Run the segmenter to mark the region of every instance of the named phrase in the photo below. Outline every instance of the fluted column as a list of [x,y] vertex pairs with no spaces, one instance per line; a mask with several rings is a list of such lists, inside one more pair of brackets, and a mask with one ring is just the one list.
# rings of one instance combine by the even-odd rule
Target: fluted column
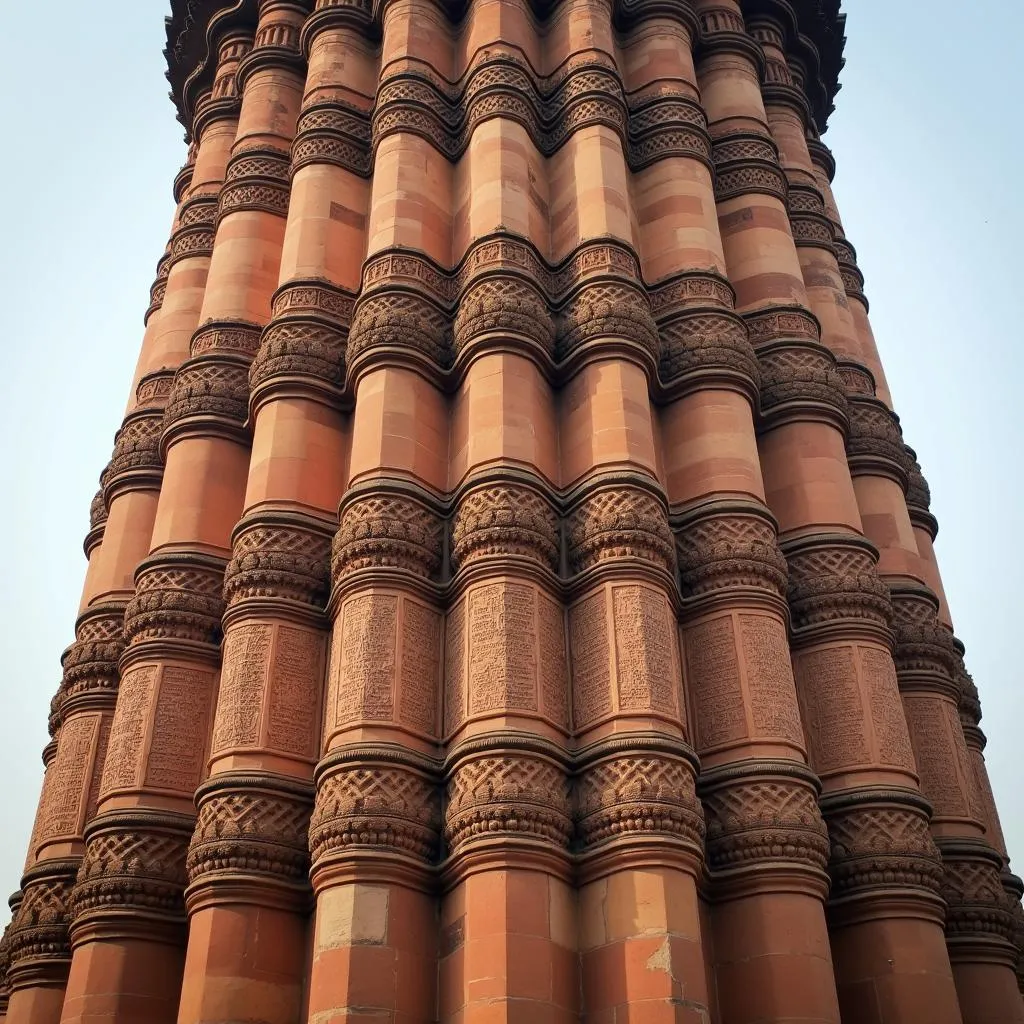
[[[786,564],[778,546],[775,523],[765,504],[754,419],[760,375],[744,322],[735,312],[716,215],[710,138],[705,131],[696,135],[693,155],[667,157],[633,179],[641,246],[661,336],[660,377],[665,392],[661,420],[665,478],[680,559],[684,665],[694,742],[702,763],[699,784],[708,826],[707,853],[718,1011],[724,1023],[796,1018],[838,1022],[839,1014],[824,908],[829,840],[816,802],[820,784],[808,767],[787,641]],[[668,76],[691,104],[697,95],[688,26],[654,23],[629,48],[638,70],[629,85],[632,92]],[[702,128],[703,113],[698,105],[693,122]]]
[[[100,781],[118,690],[118,659],[123,649],[123,609],[131,596],[133,568],[147,551],[163,467],[157,443],[167,390],[155,375],[142,381],[137,373],[123,424],[116,437],[113,455],[102,476],[102,489],[94,501],[85,549],[89,563],[77,621],[75,643],[63,654],[63,679],[51,705],[51,742],[44,755],[47,771],[32,836],[22,898],[6,944],[9,982],[13,991],[8,1019],[32,1021],[60,1020],[71,957],[70,928],[72,887],[84,852],[84,830],[96,812]],[[159,322],[168,265],[167,254],[161,259],[145,319],[146,331],[138,364],[142,367]],[[171,234],[177,230],[194,167],[194,150],[175,182],[176,211]],[[105,523],[113,521],[114,528],[106,535]]]
[[[310,1020],[343,1018],[355,1006],[365,1013],[418,1024],[436,1019],[438,925],[435,875],[440,829],[440,690],[442,619],[440,584],[444,558],[443,521],[448,445],[447,409],[438,374],[451,361],[444,316],[430,292],[431,275],[450,261],[450,166],[428,140],[383,116],[383,72],[373,136],[373,175],[363,237],[353,257],[368,256],[346,351],[349,387],[354,395],[349,486],[339,507],[340,523],[332,548],[331,638],[322,753],[315,775],[316,795],[310,830],[311,878],[316,899],[309,988]],[[436,5],[415,0],[383,7],[380,68],[444,44],[444,15]],[[361,21],[339,22],[331,46],[339,62],[349,47],[364,53]],[[352,209],[350,219],[364,228],[362,214]]]
[[[649,164],[651,138],[617,130],[616,103],[624,102],[618,83],[577,120],[548,163],[552,261],[563,263],[566,294],[558,299],[556,354],[564,381],[559,397],[559,453],[564,499],[569,651],[574,732],[574,800],[582,1006],[587,1019],[677,1020],[680,1014],[706,1014],[710,1003],[697,883],[703,868],[704,823],[695,789],[697,760],[687,733],[676,617],[675,555],[660,467],[652,393],[657,377],[657,332],[636,256],[629,166]],[[602,53],[615,53],[610,4],[581,2],[565,5],[563,29],[569,45],[559,52],[588,51],[596,65]]]
[[[454,223],[452,263],[461,266],[453,334],[457,388],[452,402],[449,482],[453,503],[450,548],[452,578],[447,618],[445,679],[446,805],[439,1008],[441,1021],[513,1021],[518,1014],[567,1024],[578,1018],[579,980],[569,843],[572,826],[568,772],[569,702],[564,609],[559,583],[560,539],[555,490],[558,482],[556,410],[552,387],[555,330],[546,295],[549,187],[541,123],[513,116],[512,89],[531,105],[544,80],[507,63],[523,53],[541,75],[547,68],[541,34],[526,2],[483,0],[453,33],[456,53],[467,53],[454,70],[462,79],[457,111],[466,125],[465,147],[454,168]],[[487,103],[475,83],[490,80],[502,90]],[[559,53],[573,52],[576,72],[588,57],[569,42]],[[568,4],[558,25],[564,31],[581,5]]]
[[[991,1019],[1020,1020],[1024,1010],[1017,987],[1014,904],[1019,903],[1018,881],[1007,872],[1008,891],[999,880],[1007,859],[985,835],[987,818],[978,770],[965,734],[971,733],[977,745],[976,722],[966,731],[961,722],[963,668],[954,642],[932,547],[934,521],[925,509],[913,514],[907,504],[917,504],[921,478],[903,441],[898,422],[886,404],[873,395],[873,376],[865,361],[850,362],[845,377],[852,416],[847,449],[865,532],[880,550],[879,569],[890,590],[894,614],[896,666],[922,790],[933,809],[932,830],[943,857],[947,941],[964,1021],[977,1022]],[[789,150],[793,161],[808,169],[813,165],[805,134],[792,130]],[[847,295],[832,277],[821,304],[836,309]],[[873,351],[873,339],[864,337],[860,352]],[[912,473],[915,477],[914,498],[907,498]],[[938,595],[928,584],[934,580]]]
[[347,105],[356,99],[367,109],[377,73],[374,57],[346,11],[323,9],[305,22],[302,39],[309,66],[292,161],[292,184],[278,288],[251,374],[250,418],[255,426],[244,512],[233,534],[233,556],[226,570],[223,664],[211,749],[210,776],[197,793],[198,820],[188,856],[190,933],[179,1021],[260,1019],[268,1024],[291,1024],[301,1013],[308,961],[309,884],[308,828],[313,799],[313,771],[319,754],[327,641],[330,547],[347,468],[348,423],[341,409],[345,338],[359,281],[368,192],[361,161],[339,155],[334,128],[348,117],[361,126]]
[[844,444],[849,412],[833,354],[821,342],[823,326],[812,314],[786,204],[789,191],[761,98],[760,78],[768,69],[764,53],[745,30],[737,5],[701,1],[706,54],[697,69],[715,147],[719,220],[729,274],[758,355],[762,376],[759,448],[768,504],[777,519],[788,564],[794,670],[811,763],[822,780],[822,805],[832,845],[831,939],[842,1014],[855,1017],[870,1003],[883,1021],[959,1021],[949,963],[942,938],[938,855],[928,831],[928,806],[920,796],[892,658],[887,589],[876,573],[877,552],[864,536]]
[[[202,207],[217,209],[216,237],[205,277],[202,266],[188,266],[162,343],[179,351],[190,327],[189,358],[176,370],[159,441],[167,463],[148,556],[136,572],[136,593],[126,612],[126,650],[121,661],[121,691],[103,783],[101,812],[90,829],[86,859],[76,891],[76,958],[81,984],[65,1007],[64,1020],[77,1021],[103,1011],[111,1020],[171,1020],[176,1014],[182,965],[184,857],[193,821],[193,793],[204,775],[218,666],[222,574],[230,533],[241,507],[248,457],[246,374],[260,320],[268,317],[287,199],[272,143],[289,145],[298,104],[297,39],[303,11],[289,4],[263,3],[257,45],[233,73],[243,97],[223,188]],[[228,106],[216,83],[209,108],[197,111],[197,123]],[[178,250],[202,245],[209,236],[206,216]],[[210,150],[221,157],[228,130],[225,124],[212,134]],[[114,975],[120,982],[123,996],[113,1005],[104,996]],[[131,995],[142,985],[154,990],[146,1010]],[[206,285],[197,317],[195,301],[200,284]],[[178,267],[173,265],[167,282],[170,295]]]

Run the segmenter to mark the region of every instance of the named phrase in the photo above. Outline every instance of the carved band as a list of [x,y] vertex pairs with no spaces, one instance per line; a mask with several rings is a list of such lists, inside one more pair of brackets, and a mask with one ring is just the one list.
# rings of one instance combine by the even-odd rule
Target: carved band
[[165,454],[171,444],[187,436],[211,437],[217,436],[248,444],[249,436],[246,428],[249,397],[248,379],[250,360],[242,355],[218,352],[205,354],[182,363],[176,374],[173,389],[164,415],[160,447]]
[[937,597],[925,587],[896,586],[895,582],[890,584],[894,631],[896,640],[894,659],[898,674],[901,692],[919,689],[945,694],[958,703],[961,695],[957,670],[957,658],[952,635],[938,620],[939,603]]
[[796,246],[822,248],[834,254],[835,230],[826,213],[824,201],[819,191],[811,186],[790,181],[787,203],[792,234]]
[[472,489],[461,498],[452,520],[452,565],[456,571],[478,560],[494,556],[506,559],[510,556],[528,558],[557,573],[559,569],[560,555],[559,516],[547,498],[530,487],[501,483]]
[[308,830],[314,795],[312,784],[267,774],[253,775],[232,773],[213,777],[196,790],[198,816],[186,859],[187,874],[190,883],[188,899],[192,911],[198,889],[217,881],[217,877],[227,877],[237,886],[240,876],[259,876],[254,892],[267,885],[292,890],[300,905],[305,905],[309,866]]
[[119,678],[118,661],[124,649],[124,605],[117,603],[90,606],[80,617],[76,629],[76,640],[65,652],[62,658],[63,674],[58,699],[59,713],[62,719],[74,709],[112,708],[116,700]]
[[71,914],[69,902],[79,864],[79,860],[54,860],[38,864],[27,872],[22,881],[22,898],[14,914],[6,940],[9,961],[8,980],[13,989],[40,979],[64,980],[71,957],[69,927]]
[[912,890],[919,890],[928,902],[939,892],[943,877],[942,862],[929,828],[930,807],[917,792],[908,790],[861,790],[823,796],[821,806],[829,828],[831,851],[829,870],[832,880],[832,899],[834,903],[895,889],[897,898],[914,895]]
[[642,560],[670,574],[675,570],[675,548],[668,520],[668,512],[662,498],[651,491],[634,486],[605,486],[591,492],[567,514],[567,547],[570,572],[579,573],[592,569],[609,560],[626,558]]
[[163,461],[160,450],[160,439],[163,427],[163,410],[159,408],[142,408],[128,415],[117,434],[104,488],[104,499],[108,505],[120,494],[130,490],[159,490],[163,472]]
[[270,148],[244,150],[234,154],[229,162],[224,183],[220,192],[218,212],[218,219],[238,211],[260,211],[283,217],[287,215],[290,198],[290,154]]
[[943,871],[941,893],[946,903],[946,935],[952,961],[962,950],[968,954],[979,947],[989,955],[1001,952],[1008,965],[1015,966],[1017,958],[1014,942],[1017,926],[1014,910],[1014,901],[1004,888],[1001,876],[1002,861],[999,855],[983,841],[944,837],[937,840],[942,855]]
[[684,310],[675,316],[659,318],[660,351],[659,374],[662,382],[676,393],[676,385],[683,383],[693,388],[707,387],[716,382],[727,383],[740,388],[755,403],[760,383],[760,369],[743,319],[726,309],[696,307]]
[[403,570],[425,579],[436,579],[442,567],[444,525],[441,516],[420,498],[410,494],[394,493],[368,495],[350,491],[340,511],[340,527],[333,541],[332,574],[335,585],[357,570],[387,568]]
[[758,194],[769,195],[785,203],[788,192],[788,183],[779,163],[777,144],[768,136],[751,133],[735,133],[715,139],[713,149],[715,172],[715,198],[720,203],[748,194]]
[[723,595],[731,602],[737,590],[759,590],[784,598],[787,584],[787,564],[778,545],[776,524],[765,506],[732,502],[714,502],[696,507],[682,516],[673,517],[679,561],[682,595],[694,604],[702,606]]
[[291,602],[321,610],[326,606],[330,588],[330,558],[332,527],[326,522],[291,512],[262,511],[244,517],[235,528],[233,539],[233,553],[224,575],[224,596],[229,610],[242,602],[263,599]]
[[86,850],[71,899],[73,934],[100,936],[106,928],[117,931],[121,918],[136,919],[152,928],[159,923],[182,926],[185,920],[184,889],[187,880],[185,862],[193,821],[192,816],[144,811],[124,811],[103,814],[93,819],[86,830]]
[[463,743],[450,753],[446,773],[447,777],[443,835],[448,849],[455,856],[474,843],[500,837],[506,842],[520,839],[543,843],[567,852],[572,831],[571,797],[564,754],[555,746],[539,739],[512,734],[496,734]]
[[[667,157],[687,157],[711,166],[711,143],[703,110],[689,94],[662,94],[634,103],[627,98],[619,74],[606,54],[579,54],[549,78],[542,78],[517,54],[483,52],[458,83],[450,83],[426,67],[387,78],[378,91],[371,119],[373,152],[392,133],[418,134],[452,161],[460,159],[478,125],[495,117],[521,125],[538,151],[548,157],[557,151],[575,131],[598,125],[608,127],[620,137],[629,167],[635,171]],[[363,136],[356,112],[345,110],[346,122],[334,144]]]
[[819,784],[813,772],[797,762],[777,761],[759,761],[706,770],[699,777],[699,790],[707,821],[707,865],[721,885],[730,874],[762,871],[773,860],[822,878],[829,856],[829,838],[817,801]]
[[863,475],[885,476],[896,481],[905,491],[909,482],[910,466],[898,419],[882,402],[874,398],[849,396],[850,428],[846,443],[847,453],[851,472],[854,476]]
[[372,174],[371,129],[371,112],[339,100],[327,102],[312,104],[303,110],[298,121],[296,137],[292,148],[291,161],[292,175],[310,164],[328,164],[340,167],[361,177],[368,178]]
[[849,405],[833,354],[820,343],[805,341],[782,340],[763,344],[756,349],[761,372],[761,419],[764,426],[769,427],[796,420],[820,419],[833,424],[845,433],[849,424]]
[[438,856],[441,821],[441,796],[438,765],[405,749],[377,743],[371,748],[351,747],[337,750],[323,759],[317,769],[316,801],[309,831],[309,843],[314,876],[333,860],[364,847],[382,848],[418,862],[434,862]]
[[686,743],[651,734],[618,737],[600,742],[580,752],[577,762],[575,788],[576,842],[583,853],[596,853],[603,847],[654,838],[666,839],[686,850],[685,856],[696,866],[701,861],[705,831],[703,813],[696,792],[696,757]]
[[146,559],[140,564],[135,577],[135,593],[125,610],[126,655],[136,656],[138,647],[173,642],[178,653],[181,644],[194,645],[194,651],[204,657],[218,657],[221,634],[221,620],[224,612],[223,583],[224,561],[211,556],[187,553],[163,555]]
[[828,633],[832,624],[851,619],[860,620],[861,624],[871,626],[887,643],[890,637],[889,624],[892,614],[888,587],[877,573],[877,553],[867,540],[853,535],[819,535],[786,542],[782,545],[789,569],[788,597],[792,615],[795,643],[804,644]]

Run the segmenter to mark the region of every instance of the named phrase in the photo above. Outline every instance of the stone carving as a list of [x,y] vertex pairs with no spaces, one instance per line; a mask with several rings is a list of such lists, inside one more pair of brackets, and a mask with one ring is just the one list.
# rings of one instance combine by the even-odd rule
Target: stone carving
[[670,156],[690,157],[710,165],[711,146],[703,111],[691,96],[681,93],[627,98],[618,72],[605,54],[598,51],[575,54],[548,78],[539,77],[517,53],[479,51],[459,83],[449,83],[425,67],[391,74],[381,86],[372,118],[373,150],[392,132],[414,133],[426,139],[451,160],[457,160],[467,147],[476,126],[491,117],[519,123],[544,155],[555,153],[573,133],[592,126],[607,126],[621,138],[629,165],[635,170]]
[[779,164],[778,149],[771,137],[748,133],[735,133],[716,139],[713,146],[713,155],[715,170],[715,196],[718,203],[747,194],[766,194],[785,202],[788,190],[786,178]]
[[823,197],[818,189],[806,184],[789,181],[788,208],[792,235],[797,246],[806,246],[822,248],[834,254],[835,230],[826,213]]
[[778,546],[775,527],[762,509],[720,509],[710,508],[676,525],[676,538],[683,595],[696,601],[708,598],[723,591],[745,588],[763,589],[781,595],[785,595],[787,582],[787,564]]
[[22,969],[43,970],[50,964],[66,971],[71,952],[68,928],[70,919],[69,900],[78,864],[73,860],[46,861],[29,870],[22,881],[23,896],[15,911],[6,940],[10,974],[15,975]]
[[693,764],[676,752],[645,748],[651,744],[638,743],[632,750],[625,743],[603,750],[598,746],[593,762],[586,758],[580,767],[575,789],[576,838],[582,849],[589,850],[611,841],[650,836],[666,836],[701,851],[705,832],[703,814],[696,794]]
[[132,647],[147,641],[167,639],[186,640],[213,646],[219,645],[221,634],[221,619],[224,610],[222,562],[208,558],[165,556],[143,562],[136,575],[136,591],[125,612],[125,634],[127,646]]
[[213,251],[218,202],[217,196],[199,194],[189,199],[182,207],[178,226],[169,243],[169,257],[167,265],[168,272],[177,263],[186,258],[209,258]]
[[700,779],[700,792],[707,823],[707,861],[712,872],[726,872],[749,866],[755,867],[767,861],[786,861],[823,871],[830,855],[828,833],[818,808],[814,776],[794,763],[761,762],[734,768],[719,769],[703,773]]
[[184,922],[183,890],[187,881],[185,861],[192,824],[191,818],[167,813],[128,811],[105,814],[93,820],[87,832],[86,851],[71,898],[72,915],[77,925],[89,916],[108,917],[112,911],[128,912],[137,911],[152,917],[168,918],[176,922]]
[[229,608],[241,601],[262,598],[286,599],[320,609],[325,608],[330,586],[330,532],[326,524],[285,514],[262,514],[244,521],[236,531],[232,557],[224,574],[224,597]]
[[339,392],[343,384],[345,372],[345,334],[341,328],[316,321],[289,319],[275,321],[266,329],[258,352],[249,371],[249,384],[254,392],[260,385],[265,390],[272,381],[293,381],[297,378],[310,380],[315,384],[326,385],[330,393]]
[[72,706],[87,698],[92,702],[99,698],[109,698],[103,702],[112,706],[116,696],[118,681],[118,660],[124,648],[124,608],[119,603],[91,607],[80,619],[76,633],[76,641],[68,649],[62,658],[63,676],[59,699],[61,714],[66,715]]
[[251,776],[219,776],[202,786],[197,794],[198,817],[187,855],[186,865],[189,879],[192,883],[212,873],[224,872],[262,875],[271,884],[279,880],[304,887],[309,867],[307,835],[313,799],[312,786],[261,775]]
[[247,439],[245,428],[247,418],[249,393],[248,384],[249,359],[219,354],[209,354],[187,361],[177,371],[173,388],[164,416],[162,445],[166,448],[170,440],[189,428],[202,430],[203,436],[221,433],[233,439],[238,438]]
[[242,150],[233,154],[228,165],[224,184],[220,192],[218,216],[221,219],[231,213],[241,211],[260,211],[280,216],[287,215],[290,196],[289,174],[290,154],[270,148]]
[[775,423],[791,416],[801,418],[809,411],[826,414],[845,430],[848,424],[849,410],[847,398],[832,353],[821,344],[789,342],[760,346],[757,351],[761,372],[761,413],[764,421]]
[[333,164],[362,177],[369,177],[372,169],[370,113],[336,98],[329,102],[313,104],[305,108],[299,118],[296,137],[292,152],[292,174],[311,164]]
[[348,341],[348,357],[351,363],[366,352],[393,348],[408,349],[422,356],[430,363],[444,369],[451,366],[453,359],[450,324],[444,312],[426,298],[412,292],[393,290],[382,290],[371,294],[358,302]]
[[750,343],[744,322],[737,316],[724,310],[698,308],[684,311],[681,315],[659,321],[661,348],[659,371],[662,381],[668,384],[695,376],[701,379],[711,372],[738,377],[755,396],[760,382],[759,364]]
[[117,494],[132,487],[142,489],[158,487],[162,476],[163,466],[159,445],[164,413],[159,409],[154,410],[144,409],[128,416],[117,434],[104,489],[105,500],[110,503]]
[[550,359],[554,359],[555,339],[555,325],[546,300],[534,284],[511,277],[479,279],[471,284],[460,300],[454,323],[454,341],[456,354],[461,355],[475,340],[494,335],[506,347],[510,338],[520,337],[534,345]]
[[165,406],[173,385],[173,371],[167,370],[148,374],[141,378],[136,389],[136,406],[163,410]]
[[575,573],[582,572],[610,559],[623,558],[641,559],[671,573],[675,564],[675,551],[664,505],[650,493],[635,487],[617,487],[598,490],[578,504],[568,516],[567,537],[570,570]]
[[910,468],[908,457],[897,419],[882,402],[870,398],[851,397],[848,404],[850,419],[850,429],[846,444],[849,463],[853,475],[874,473],[893,477],[905,489],[907,485]]
[[352,750],[329,756],[320,766],[321,775],[309,831],[309,847],[314,868],[333,854],[344,852],[352,847],[384,847],[423,861],[432,861],[437,858],[441,816],[441,789],[431,776],[432,766],[397,755],[381,758],[385,748],[375,748],[371,751]]
[[452,533],[452,560],[454,569],[458,569],[480,558],[515,555],[533,559],[555,572],[559,566],[559,518],[549,502],[532,488],[509,484],[500,484],[473,489],[459,503],[453,518]]
[[874,623],[887,631],[892,612],[888,588],[878,575],[875,556],[870,547],[852,537],[818,537],[806,542],[787,544],[784,549],[789,568],[789,586],[788,595],[795,630],[806,634],[817,626],[842,618],[857,618]]
[[427,578],[433,578],[440,572],[443,540],[443,525],[439,516],[418,500],[400,495],[359,496],[345,505],[341,512],[340,527],[333,541],[332,574],[336,583],[351,573],[361,569],[388,567],[403,569]]
[[947,693],[957,701],[961,698],[957,677],[956,655],[951,634],[938,621],[938,599],[929,590],[921,588],[909,589],[891,586],[894,631],[896,639],[895,660],[902,684],[909,687],[914,679],[939,692]]
[[560,360],[568,357],[588,342],[606,338],[622,339],[635,344],[648,352],[657,366],[659,350],[658,332],[648,303],[641,290],[624,282],[603,282],[586,286],[572,296],[559,312],[558,321],[557,353]]
[[525,750],[490,753],[459,760],[449,772],[443,836],[449,849],[456,852],[464,844],[478,838],[491,838],[499,834],[544,841],[561,848],[567,847],[572,827],[569,787],[564,771],[556,762]]
[[913,791],[880,791],[864,790],[859,793],[841,794],[823,799],[822,809],[828,823],[831,842],[830,874],[832,879],[834,898],[842,898],[871,888],[905,886],[936,893],[942,884],[943,872],[941,860],[928,826],[928,805]]
[[801,307],[773,306],[743,314],[755,352],[772,342],[788,342],[789,346],[778,346],[803,348],[803,343],[811,342],[810,350],[818,355],[818,359],[828,359],[829,352],[819,353],[817,344],[820,340],[820,326],[813,314]]
[[995,939],[1012,945],[1016,927],[1012,902],[1003,887],[1000,875],[1000,856],[986,844],[975,840],[940,839],[943,870],[941,894],[946,903],[946,935],[953,952],[957,946],[968,946],[979,940],[983,947]]
[[194,358],[211,353],[233,353],[250,358],[256,353],[260,343],[260,329],[257,325],[236,321],[210,321],[202,325],[194,334],[190,343],[190,354]]

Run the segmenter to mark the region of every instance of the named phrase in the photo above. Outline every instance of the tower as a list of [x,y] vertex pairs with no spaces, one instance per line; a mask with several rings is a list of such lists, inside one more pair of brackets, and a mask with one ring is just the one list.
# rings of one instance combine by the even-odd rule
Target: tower
[[46,780],[13,922],[4,941],[9,1024],[255,1021],[548,1022],[770,1021],[1022,1022],[1016,975],[1024,923],[985,775],[979,703],[941,593],[927,488],[892,410],[856,262],[831,194],[832,157],[821,141],[841,70],[843,17],[835,0],[606,0],[341,3],[336,0],[181,0],[168,23],[169,78],[191,147],[174,185],[178,208],[153,290],[129,405],[94,506],[82,607],[51,717]]

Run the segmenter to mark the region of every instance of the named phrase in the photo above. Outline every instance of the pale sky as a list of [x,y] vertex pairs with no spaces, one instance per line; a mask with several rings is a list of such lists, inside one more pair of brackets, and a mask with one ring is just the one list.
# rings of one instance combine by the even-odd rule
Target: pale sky
[[[847,65],[826,141],[837,157],[836,197],[867,284],[873,326],[907,442],[919,452],[940,524],[937,549],[952,614],[983,702],[988,763],[1013,865],[1024,873],[1024,745],[1018,735],[1024,704],[1020,681],[1016,584],[1024,569],[1019,455],[1024,439],[1020,319],[1013,306],[1024,290],[1017,276],[1024,212],[1020,197],[1021,131],[1019,84],[1024,7],[1008,0],[974,0],[969,6],[949,0],[847,0]],[[7,551],[0,597],[0,763],[5,793],[0,841],[0,901],[18,886],[41,779],[48,704],[60,680],[60,653],[71,641],[85,567],[81,544],[88,527],[88,509],[121,419],[142,334],[142,315],[173,212],[171,183],[186,154],[163,74],[165,0],[118,0],[102,8],[76,0],[53,0],[45,6],[46,41],[40,50],[38,4],[12,4],[5,14],[6,53],[0,65],[0,118],[7,140],[0,173],[5,244],[0,252],[0,294],[7,317],[0,431],[6,485],[0,520]]]

